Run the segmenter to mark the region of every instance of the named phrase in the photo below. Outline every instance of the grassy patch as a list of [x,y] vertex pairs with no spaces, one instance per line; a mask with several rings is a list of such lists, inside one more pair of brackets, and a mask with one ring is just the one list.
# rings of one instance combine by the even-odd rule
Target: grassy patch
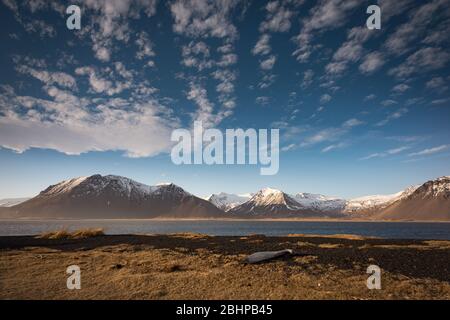
[[50,239],[54,240],[67,239],[82,239],[96,237],[105,235],[102,228],[86,228],[88,229],[83,229],[77,230],[70,232],[69,231],[65,229],[56,231],[47,232],[37,236],[37,238],[42,239]]

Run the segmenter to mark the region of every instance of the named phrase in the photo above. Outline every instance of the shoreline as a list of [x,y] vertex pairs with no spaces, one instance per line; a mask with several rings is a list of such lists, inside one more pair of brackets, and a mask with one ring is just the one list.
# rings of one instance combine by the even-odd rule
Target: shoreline
[[[226,299],[426,299],[450,299],[450,240],[412,240],[371,238],[348,235],[317,236],[311,235],[271,236],[256,235],[244,236],[212,236],[190,233],[164,235],[107,235],[82,239],[63,239],[57,240],[41,239],[30,236],[0,236],[0,299]],[[256,264],[244,264],[245,256],[260,251],[271,251],[293,249],[299,255],[291,255]],[[68,290],[66,286],[66,267],[74,264],[80,266],[82,277],[82,290]],[[368,275],[365,271],[369,265],[378,265],[382,271],[382,290],[369,290],[366,286]]]
[[293,222],[291,221],[300,222],[347,222],[345,223],[358,222],[391,223],[450,223],[448,220],[382,220],[360,219],[356,219],[320,218],[244,218],[94,218],[90,219],[68,218],[0,218],[0,223],[3,221],[72,221],[171,221],[169,222],[178,221],[236,221],[249,222],[253,221],[262,222]]

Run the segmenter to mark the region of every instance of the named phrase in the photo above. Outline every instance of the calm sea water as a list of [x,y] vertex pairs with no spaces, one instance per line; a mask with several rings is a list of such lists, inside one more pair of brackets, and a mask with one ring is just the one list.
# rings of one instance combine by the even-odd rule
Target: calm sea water
[[162,234],[186,232],[192,232],[213,235],[237,235],[262,234],[273,236],[292,234],[318,234],[322,235],[339,234],[350,234],[388,238],[413,239],[445,239],[450,240],[450,223],[388,222],[346,222],[324,221],[212,221],[172,221],[150,220],[28,220],[0,220],[0,236],[13,235],[34,235],[49,231],[58,230],[64,228],[71,230],[85,228],[104,228],[106,234]]

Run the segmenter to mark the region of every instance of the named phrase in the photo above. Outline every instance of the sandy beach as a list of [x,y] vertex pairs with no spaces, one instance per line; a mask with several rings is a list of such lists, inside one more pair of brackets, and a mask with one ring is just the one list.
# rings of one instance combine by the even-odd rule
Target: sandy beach
[[[175,234],[171,235],[130,235],[100,236],[95,238],[54,240],[28,236],[0,237],[0,299],[450,299],[450,241],[422,240],[396,240],[365,238],[354,236],[314,236],[294,235],[282,237],[269,237],[258,235],[243,237],[211,236],[192,234]],[[292,255],[257,264],[247,264],[243,262],[245,257],[255,251],[293,249],[299,255]],[[378,265],[382,271],[382,290],[369,290],[366,285],[368,265]],[[81,270],[81,290],[68,290],[66,286],[66,268],[70,265],[78,265]]]

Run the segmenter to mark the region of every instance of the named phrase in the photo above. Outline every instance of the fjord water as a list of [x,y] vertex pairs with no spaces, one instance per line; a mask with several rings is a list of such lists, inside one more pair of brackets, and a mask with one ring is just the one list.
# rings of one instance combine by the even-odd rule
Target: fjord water
[[106,234],[164,234],[188,232],[216,235],[236,236],[254,234],[263,234],[269,236],[281,236],[291,234],[316,234],[320,235],[349,234],[396,239],[437,239],[450,240],[450,223],[430,222],[360,222],[326,221],[284,221],[200,220],[77,220],[0,220],[0,236],[27,235],[36,235],[45,232],[66,229],[71,230],[87,228],[103,228]]

